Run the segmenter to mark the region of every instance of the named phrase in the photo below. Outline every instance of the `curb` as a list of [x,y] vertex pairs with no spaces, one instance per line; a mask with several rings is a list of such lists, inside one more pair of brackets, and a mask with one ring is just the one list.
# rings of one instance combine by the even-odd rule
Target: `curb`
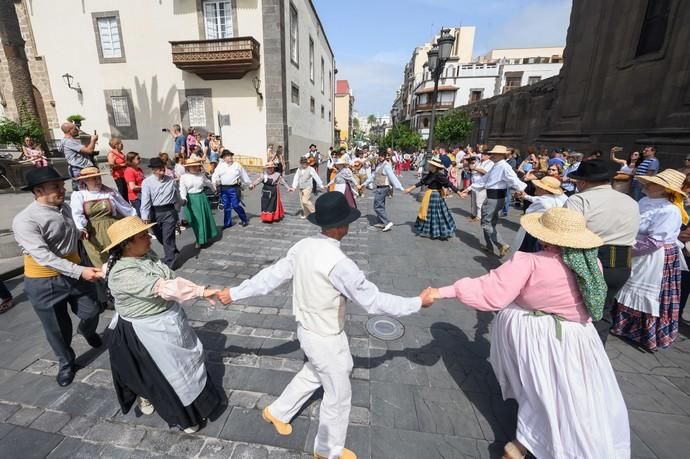
[[23,274],[24,273],[24,269],[23,265],[16,268],[11,269],[7,271],[0,273],[0,281],[5,281]]

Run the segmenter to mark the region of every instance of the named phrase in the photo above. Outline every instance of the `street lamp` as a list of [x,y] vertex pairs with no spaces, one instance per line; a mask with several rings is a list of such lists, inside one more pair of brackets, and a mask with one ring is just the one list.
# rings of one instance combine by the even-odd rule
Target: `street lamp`
[[449,58],[455,39],[448,28],[442,28],[439,38],[427,54],[428,58],[427,65],[434,81],[434,85],[432,95],[432,105],[430,127],[428,142],[428,148],[429,152],[433,151],[433,134],[434,130],[436,105],[438,94],[438,85],[440,77],[444,69],[445,64]]

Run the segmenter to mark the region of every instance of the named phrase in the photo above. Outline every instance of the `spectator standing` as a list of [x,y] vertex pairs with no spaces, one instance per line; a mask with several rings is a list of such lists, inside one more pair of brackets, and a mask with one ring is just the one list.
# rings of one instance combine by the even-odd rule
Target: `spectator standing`
[[660,165],[658,160],[656,157],[656,148],[653,146],[648,146],[644,148],[642,155],[642,160],[635,170],[635,174],[631,186],[631,196],[638,202],[644,195],[642,189],[642,183],[637,179],[641,176],[653,176],[659,171]]
[[140,207],[141,203],[140,198],[141,188],[144,178],[144,173],[140,167],[141,159],[138,153],[134,152],[128,152],[126,158],[126,167],[124,172],[124,176],[128,189],[128,194],[127,198],[130,203],[136,210],[138,215],[140,215]]
[[84,147],[79,138],[79,128],[73,123],[67,122],[62,124],[61,129],[64,135],[63,139],[58,147],[58,151],[63,154],[68,164],[69,175],[73,179],[72,186],[74,191],[78,190],[78,184],[74,179],[79,176],[81,170],[87,167],[96,166],[93,156],[98,138],[98,134],[91,135],[89,143]]
[[108,154],[107,159],[111,171],[111,175],[121,196],[126,200],[128,199],[128,190],[126,181],[124,177],[124,173],[127,166],[126,156],[123,152],[123,144],[121,138],[117,137],[111,137],[109,144],[111,149]]

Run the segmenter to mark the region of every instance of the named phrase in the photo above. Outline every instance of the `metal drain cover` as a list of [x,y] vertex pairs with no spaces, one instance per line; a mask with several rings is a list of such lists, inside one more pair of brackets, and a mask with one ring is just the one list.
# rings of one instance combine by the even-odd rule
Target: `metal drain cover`
[[366,324],[367,332],[372,336],[379,339],[387,341],[397,340],[404,335],[404,326],[396,319],[384,316],[377,316],[368,320]]

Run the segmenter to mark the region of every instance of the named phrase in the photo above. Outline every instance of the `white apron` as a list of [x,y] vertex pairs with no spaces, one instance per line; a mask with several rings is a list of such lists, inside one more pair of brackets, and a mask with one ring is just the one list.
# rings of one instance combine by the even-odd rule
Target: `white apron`
[[114,329],[119,319],[125,320],[131,323],[136,334],[163,375],[175,392],[184,406],[189,406],[199,396],[206,384],[207,375],[205,366],[203,346],[193,329],[189,326],[184,311],[177,303],[166,312],[149,317],[139,318],[128,318],[120,317],[116,312],[108,328]]
[[653,252],[633,258],[630,278],[628,280],[616,296],[616,300],[627,307],[653,316],[654,317],[659,317],[660,300],[661,285],[663,277],[663,272],[665,256],[665,249],[662,247]]

